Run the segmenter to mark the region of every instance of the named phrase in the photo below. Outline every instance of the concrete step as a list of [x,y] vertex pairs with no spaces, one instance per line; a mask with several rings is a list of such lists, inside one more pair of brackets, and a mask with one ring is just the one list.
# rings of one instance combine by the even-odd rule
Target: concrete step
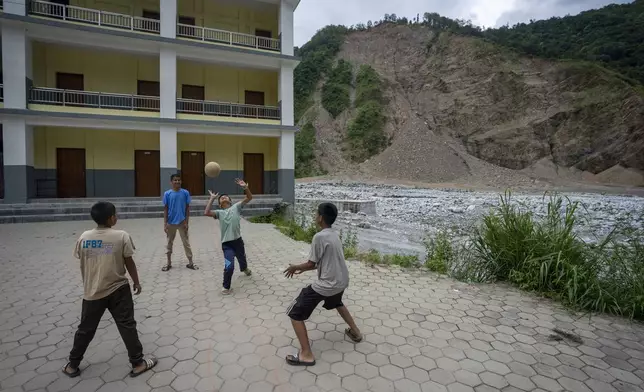
[[[92,203],[74,204],[41,204],[37,203],[35,204],[10,205],[0,206],[0,216],[25,215],[64,214],[85,213],[89,213]],[[163,212],[164,207],[159,201],[152,203],[146,203],[124,204],[114,203],[119,214],[127,212]],[[252,200],[244,209],[269,208],[271,209],[281,202],[281,199],[266,199],[262,200]],[[191,211],[201,213],[207,204],[205,201],[194,201],[191,204]]]
[[[60,221],[92,221],[87,210],[82,213],[69,213],[26,215],[18,215],[0,216],[0,224],[17,223],[43,222]],[[119,219],[161,218],[163,217],[163,210],[159,211],[127,212],[118,212]],[[267,215],[273,211],[272,207],[258,207],[254,208],[244,208],[241,213],[246,218],[254,216]],[[196,217],[203,216],[203,211],[197,210],[192,210],[190,215]]]
[[[26,203],[21,203],[15,204],[5,203],[0,198],[0,209],[5,208],[12,208],[30,206],[34,205],[38,206],[43,205],[68,205],[72,204],[81,205],[91,205],[99,201],[109,201],[116,205],[128,205],[151,204],[161,204],[161,197],[147,198],[140,198],[136,197],[130,198],[123,197],[119,198],[107,198],[85,198],[63,199],[31,199]],[[281,202],[282,199],[280,195],[268,194],[270,195],[253,195],[253,202],[261,201],[276,202]],[[192,198],[193,203],[207,203],[209,197],[205,196],[196,196]],[[231,195],[232,202],[240,201],[245,197],[242,195]]]

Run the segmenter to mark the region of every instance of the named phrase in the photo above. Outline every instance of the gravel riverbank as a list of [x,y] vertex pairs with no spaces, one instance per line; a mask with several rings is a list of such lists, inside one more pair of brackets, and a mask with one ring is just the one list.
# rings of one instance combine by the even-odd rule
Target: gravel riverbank
[[[501,194],[497,192],[439,189],[427,189],[390,185],[371,185],[356,183],[313,182],[296,184],[296,198],[343,200],[376,200],[376,215],[356,214],[345,212],[339,216],[336,228],[345,230],[350,227],[358,236],[361,250],[376,249],[385,253],[399,253],[424,255],[423,239],[439,230],[447,230],[452,236],[461,237],[474,225],[479,224],[481,216],[499,204]],[[585,193],[560,193],[572,201],[579,201],[582,206],[578,211],[579,235],[587,242],[606,235],[619,223],[624,222],[640,228],[644,226],[644,198],[629,196],[606,195]],[[548,195],[523,193],[513,193],[512,200],[522,203],[539,217],[547,213]],[[303,205],[295,205],[296,217],[300,220],[309,220],[314,212]]]

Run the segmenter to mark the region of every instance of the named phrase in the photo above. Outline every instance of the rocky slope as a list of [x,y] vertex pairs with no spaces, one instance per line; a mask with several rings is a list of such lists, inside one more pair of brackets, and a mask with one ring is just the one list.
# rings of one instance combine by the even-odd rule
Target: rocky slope
[[446,33],[439,34],[423,26],[383,24],[369,30],[349,33],[337,58],[348,60],[355,67],[365,64],[372,66],[385,82],[384,96],[388,99],[386,132],[391,136],[391,145],[380,154],[358,165],[347,161],[343,141],[348,123],[355,113],[349,109],[333,120],[320,104],[319,91],[314,96],[314,104],[304,116],[304,120],[312,120],[317,129],[316,158],[321,167],[333,174],[424,182],[476,182],[491,186],[528,185],[539,179],[561,183],[589,181],[644,186],[644,96],[640,87],[633,87],[612,72],[590,64],[555,62],[525,57],[479,39]]

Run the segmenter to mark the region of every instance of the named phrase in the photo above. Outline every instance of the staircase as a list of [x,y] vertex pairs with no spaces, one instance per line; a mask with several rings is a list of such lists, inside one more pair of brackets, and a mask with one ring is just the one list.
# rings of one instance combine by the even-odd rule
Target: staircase
[[[110,201],[116,206],[118,219],[155,218],[163,217],[163,205],[160,197],[145,198],[145,197],[137,198],[90,198],[68,199],[32,199],[28,203],[18,204],[4,204],[0,202],[0,224],[7,223],[16,223],[39,222],[84,220],[91,220],[90,213],[91,206],[98,201]],[[247,217],[270,214],[278,203],[282,203],[282,198],[278,195],[254,195],[252,200],[242,211],[243,216]],[[190,211],[191,216],[201,216],[208,201],[208,196],[193,196]],[[243,195],[230,195],[234,203],[243,199]]]

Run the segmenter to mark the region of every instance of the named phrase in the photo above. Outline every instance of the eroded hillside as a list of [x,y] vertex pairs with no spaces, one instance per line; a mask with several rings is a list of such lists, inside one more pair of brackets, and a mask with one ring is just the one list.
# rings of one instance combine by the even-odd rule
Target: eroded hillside
[[490,185],[503,185],[507,183],[529,183],[536,177],[570,181],[600,181],[644,185],[644,96],[639,87],[631,85],[612,72],[592,64],[573,62],[556,62],[525,57],[477,38],[461,36],[445,32],[440,34],[423,26],[383,24],[368,30],[348,33],[336,59],[348,60],[356,72],[360,65],[369,64],[381,76],[385,100],[386,132],[391,142],[385,150],[363,162],[354,162],[348,159],[346,137],[348,123],[357,114],[351,107],[334,118],[324,109],[320,99],[321,81],[314,96],[314,103],[302,120],[311,120],[316,129],[316,160],[321,167],[333,174],[359,174],[363,176],[426,182],[481,181]]

